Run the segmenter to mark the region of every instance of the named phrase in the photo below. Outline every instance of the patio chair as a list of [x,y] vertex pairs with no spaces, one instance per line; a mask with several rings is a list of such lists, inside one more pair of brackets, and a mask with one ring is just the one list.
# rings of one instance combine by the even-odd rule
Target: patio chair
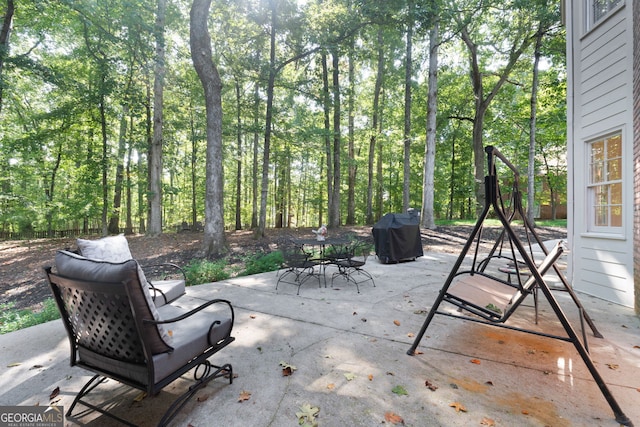
[[312,258],[313,254],[305,252],[302,246],[290,241],[282,250],[284,261],[284,265],[285,271],[279,275],[276,285],[276,292],[281,282],[291,284],[297,286],[297,294],[299,296],[300,288],[305,282],[311,278],[316,278],[320,288],[320,271],[316,272],[315,267],[321,265],[321,262]]
[[210,357],[235,340],[231,335],[234,321],[234,309],[228,300],[214,299],[192,309],[169,304],[156,308],[136,260],[129,260],[119,263],[92,260],[67,251],[58,251],[55,260],[55,273],[51,267],[45,268],[46,276],[62,318],[70,343],[70,364],[96,373],[81,389],[66,413],[67,417],[83,416],[85,412],[73,413],[75,406],[80,404],[130,426],[135,425],[111,412],[109,402],[94,403],[86,399],[93,390],[109,378],[153,396],[177,379],[193,369],[194,383],[168,407],[156,425],[164,426],[169,423],[192,397],[212,380],[223,376],[233,383],[232,365],[215,366],[208,361]]
[[334,265],[336,265],[339,270],[332,275],[332,287],[335,277],[340,276],[344,278],[348,282],[353,282],[356,286],[358,294],[359,292],[359,284],[370,280],[375,288],[375,283],[372,276],[364,268],[371,250],[371,245],[363,241],[357,241],[348,247],[346,254],[346,258],[342,258],[335,260]]

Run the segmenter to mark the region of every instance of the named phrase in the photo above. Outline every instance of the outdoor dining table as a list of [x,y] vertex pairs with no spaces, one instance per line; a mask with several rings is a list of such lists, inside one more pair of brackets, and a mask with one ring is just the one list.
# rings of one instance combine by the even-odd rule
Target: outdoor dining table
[[306,252],[306,248],[310,248],[312,259],[318,262],[320,267],[320,272],[323,278],[326,288],[326,267],[336,260],[330,257],[328,251],[329,247],[333,249],[332,253],[339,253],[343,252],[344,247],[351,243],[350,239],[342,237],[329,237],[319,241],[317,238],[297,238],[293,240],[295,244],[300,245]]

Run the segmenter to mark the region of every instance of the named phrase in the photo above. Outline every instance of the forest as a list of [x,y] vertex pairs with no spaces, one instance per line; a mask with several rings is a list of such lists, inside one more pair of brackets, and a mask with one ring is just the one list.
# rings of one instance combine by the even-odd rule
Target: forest
[[[154,234],[198,225],[210,230],[254,229],[260,235],[268,227],[306,227],[372,224],[385,213],[418,209],[424,227],[432,227],[436,219],[473,218],[483,200],[484,146],[495,145],[521,172],[529,217],[557,217],[566,197],[566,80],[565,35],[559,2],[512,0],[74,0],[2,0],[0,38],[0,236],[75,230],[104,234],[127,232]],[[218,213],[208,217],[207,200]]]

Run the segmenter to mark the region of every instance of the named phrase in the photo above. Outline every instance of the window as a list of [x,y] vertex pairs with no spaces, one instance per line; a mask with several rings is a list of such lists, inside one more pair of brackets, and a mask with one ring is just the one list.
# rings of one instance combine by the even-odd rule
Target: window
[[624,3],[624,0],[586,0],[587,10],[587,28],[590,29],[601,20],[610,12],[620,5]]
[[622,133],[616,133],[606,137],[591,141],[589,145],[589,172],[588,199],[589,231],[608,232],[620,232],[618,228],[622,227],[622,210],[623,204],[622,181]]

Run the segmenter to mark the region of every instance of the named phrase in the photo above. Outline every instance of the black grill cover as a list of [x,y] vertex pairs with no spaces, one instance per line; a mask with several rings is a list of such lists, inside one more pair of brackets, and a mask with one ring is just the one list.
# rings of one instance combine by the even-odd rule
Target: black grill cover
[[420,223],[419,216],[415,214],[399,214],[389,213],[385,215],[374,225],[372,230],[375,244],[376,253],[381,263],[392,263],[413,260],[418,257],[423,255],[423,250],[420,232]]

